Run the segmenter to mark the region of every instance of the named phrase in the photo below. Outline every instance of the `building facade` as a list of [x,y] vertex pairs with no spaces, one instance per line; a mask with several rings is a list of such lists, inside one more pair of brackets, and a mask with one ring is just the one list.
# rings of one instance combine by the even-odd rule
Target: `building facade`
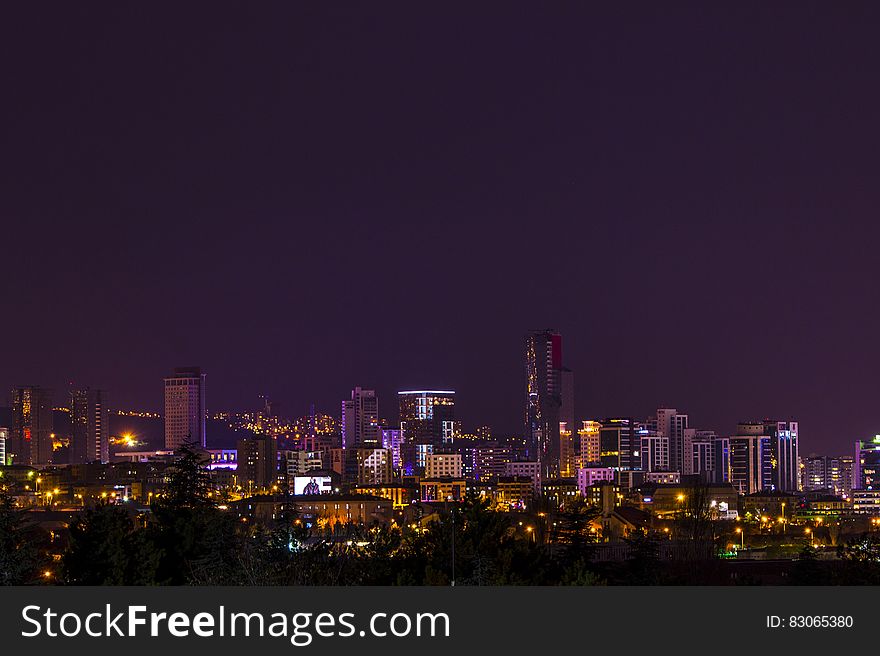
[[164,379],[164,407],[165,449],[176,450],[186,442],[191,442],[203,448],[207,447],[206,436],[206,402],[205,388],[206,376],[199,367],[175,368],[173,375]]
[[445,477],[462,478],[462,458],[461,454],[443,453],[433,454],[427,457],[425,473],[426,478],[441,478]]
[[528,457],[540,463],[543,477],[558,477],[560,466],[560,441],[559,426],[563,401],[562,377],[562,336],[553,329],[529,331],[525,339],[525,396],[524,431],[527,441]]
[[580,457],[578,467],[586,467],[596,465],[600,462],[600,430],[602,426],[600,422],[588,420],[583,420],[581,428],[578,430],[579,452]]
[[13,464],[22,465],[42,466],[52,464],[53,454],[54,426],[51,391],[40,387],[22,387],[12,390],[13,425],[7,444],[7,458],[12,458]]
[[427,455],[453,444],[457,430],[457,423],[455,419],[455,392],[451,390],[409,390],[398,392],[402,470],[407,475],[423,473]]
[[342,402],[342,448],[376,448],[381,447],[380,432],[378,417],[378,401],[375,391],[356,387],[351,391],[351,399]]
[[391,452],[386,449],[378,448],[360,448],[356,450],[357,473],[357,485],[377,485],[388,484],[392,482],[392,463]]
[[239,440],[237,444],[237,456],[238,464],[236,472],[238,483],[244,491],[251,493],[261,490],[271,490],[278,482],[278,476],[279,472],[277,443],[273,437],[265,435],[259,435]]
[[110,440],[109,411],[106,395],[102,390],[83,389],[72,391],[70,397],[71,438],[70,449],[70,464],[93,462],[109,463],[109,444]]
[[771,438],[763,434],[764,428],[762,424],[740,424],[738,428],[738,435],[729,437],[731,483],[736,487],[740,494],[753,494],[774,489],[773,476]]

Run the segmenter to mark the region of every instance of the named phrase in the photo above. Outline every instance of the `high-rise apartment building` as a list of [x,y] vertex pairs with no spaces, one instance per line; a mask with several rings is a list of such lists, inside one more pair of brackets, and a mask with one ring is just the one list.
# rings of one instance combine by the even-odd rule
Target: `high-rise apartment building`
[[696,475],[701,480],[708,483],[714,481],[714,471],[716,467],[716,450],[715,441],[717,437],[714,431],[687,429],[685,441],[691,455],[690,460],[690,466],[684,468],[683,476]]
[[641,444],[639,432],[641,427],[636,422],[629,418],[609,418],[600,422],[599,439],[600,446],[599,461],[600,466],[612,468],[616,472],[618,483],[622,480],[622,473],[641,469],[641,458],[640,454]]
[[84,389],[71,391],[70,398],[71,438],[70,447],[70,463],[109,462],[109,445],[110,437],[109,414],[106,395],[102,390]]
[[732,482],[732,476],[730,454],[730,437],[718,436],[713,439],[712,469],[708,480],[716,484],[723,484]]
[[757,492],[770,491],[774,489],[773,476],[771,437],[765,434],[765,427],[763,423],[740,423],[737,428],[737,435],[729,437],[731,483],[737,488],[740,494],[752,494]]
[[381,444],[382,448],[389,450],[392,458],[392,468],[398,471],[401,467],[401,438],[399,428],[380,428],[381,438]]
[[864,490],[871,490],[880,489],[880,434],[869,440],[860,440],[855,443],[855,456],[853,466],[852,484],[853,489]]
[[804,479],[803,486],[805,491],[821,491],[830,490],[832,487],[829,477],[829,464],[832,459],[828,456],[812,454],[803,459],[804,471]]
[[666,472],[670,471],[669,459],[669,439],[664,436],[660,436],[655,429],[646,427],[641,427],[638,432],[640,447],[640,468],[647,472]]
[[375,391],[356,387],[351,391],[351,399],[342,402],[342,448],[376,448],[381,447],[381,439],[378,416],[378,401]]
[[22,387],[12,390],[13,425],[7,445],[7,457],[11,457],[14,464],[39,466],[53,464],[53,425],[52,394],[50,390],[38,387]]
[[362,485],[373,485],[388,484],[392,482],[392,466],[391,451],[381,448],[357,448],[356,452],[357,472],[357,484]]
[[507,475],[507,464],[516,459],[516,454],[510,445],[498,441],[474,448],[474,479],[480,482],[489,482]]
[[659,440],[668,440],[668,470],[682,472],[690,467],[689,461],[691,457],[690,450],[686,448],[685,439],[685,433],[688,428],[688,415],[679,412],[674,408],[659,408],[654,419],[648,421],[648,427],[655,429]]
[[853,456],[841,456],[834,459],[829,468],[831,472],[829,477],[833,486],[834,493],[845,498],[851,498],[854,482],[853,474],[854,472],[854,460]]
[[6,447],[9,434],[8,428],[4,427],[0,427],[0,466],[8,464]]
[[600,422],[588,420],[583,420],[581,428],[578,430],[579,446],[579,460],[578,467],[581,468],[597,465],[600,461],[600,430],[602,426]]
[[798,422],[794,421],[774,421],[766,420],[764,424],[764,433],[770,437],[770,446],[772,454],[773,482],[775,489],[784,492],[797,492],[800,488],[798,465],[799,455]]
[[409,474],[423,472],[428,454],[453,445],[458,428],[458,424],[455,418],[455,392],[451,390],[410,390],[398,392],[402,470]]
[[240,439],[237,443],[237,456],[238,464],[236,472],[238,483],[246,491],[252,493],[261,490],[270,490],[277,484],[279,471],[277,443],[273,436],[263,435],[254,435],[256,436]]
[[206,375],[197,367],[188,367],[184,368],[176,368],[173,375],[164,379],[164,405],[165,449],[176,450],[185,442],[192,442],[201,447],[206,448],[206,420],[205,387]]

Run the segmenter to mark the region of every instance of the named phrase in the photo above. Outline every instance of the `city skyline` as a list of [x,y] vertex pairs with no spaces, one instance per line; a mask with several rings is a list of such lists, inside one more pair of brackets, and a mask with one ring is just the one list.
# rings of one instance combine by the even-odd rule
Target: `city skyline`
[[242,407],[263,393],[305,415],[311,403],[332,409],[355,383],[390,399],[397,389],[456,388],[458,417],[469,422],[479,412],[506,433],[521,429],[521,331],[550,325],[567,337],[565,365],[575,372],[578,416],[646,414],[659,405],[690,408],[699,425],[723,427],[754,417],[797,416],[816,448],[828,451],[877,431],[880,388],[873,366],[880,315],[874,296],[874,247],[880,240],[875,145],[880,138],[874,110],[878,97],[872,63],[880,54],[873,29],[880,7],[865,5],[851,15],[819,4],[801,12],[773,8],[560,6],[546,23],[512,10],[404,7],[381,18],[364,7],[223,7],[190,7],[139,14],[120,6],[101,13],[66,5],[47,15],[26,3],[11,9],[0,48],[17,67],[2,114],[8,127],[0,198],[6,275],[0,278],[1,390],[24,384],[109,390],[115,406],[162,409],[153,382],[179,363],[196,362],[212,373],[211,407]]
[[[686,476],[694,473],[689,455],[699,442],[757,434],[771,440],[767,457],[786,471],[784,477],[771,482],[780,489],[787,490],[797,486],[797,458],[822,454],[826,457],[847,456],[854,442],[869,442],[880,433],[859,436],[841,448],[824,450],[811,444],[799,455],[800,436],[796,417],[756,417],[736,422],[735,427],[689,426],[689,414],[659,405],[646,414],[625,413],[616,417],[606,412],[583,417],[569,407],[565,409],[565,421],[559,419],[555,439],[557,451],[543,467],[543,476],[556,477],[563,470],[573,474],[574,460],[587,449],[580,445],[581,424],[626,420],[643,429],[642,456],[634,455],[644,471],[676,471]],[[391,430],[402,435],[409,433],[405,426],[412,419],[427,423],[405,441],[439,446],[453,443],[453,435],[462,434],[472,437],[487,429],[497,438],[521,440],[525,448],[523,458],[540,462],[548,457],[546,453],[535,449],[536,442],[528,423],[524,430],[507,433],[482,420],[466,425],[455,417],[455,390],[398,390],[395,395],[400,404],[389,404],[399,412],[379,412],[379,396],[374,391],[357,386],[350,391],[351,399],[342,399],[341,411],[334,415],[312,405],[311,412],[336,419],[343,447],[384,447],[382,433]],[[98,453],[107,453],[110,431],[106,417],[108,412],[122,416],[133,414],[162,420],[164,425],[164,449],[173,450],[188,438],[204,447],[215,448],[219,445],[210,439],[205,424],[205,420],[236,416],[273,417],[306,420],[308,415],[277,413],[278,403],[264,396],[258,397],[262,408],[253,405],[250,409],[211,408],[206,406],[205,385],[207,374],[199,367],[176,367],[171,377],[164,377],[165,413],[109,407],[103,390],[71,390],[67,396],[71,408],[55,407],[52,389],[39,386],[14,388],[12,397],[33,390],[40,394],[45,409],[66,410],[71,416],[71,436],[76,442],[73,453],[88,448],[76,438],[79,413],[76,400],[78,396],[98,394]],[[553,336],[557,355],[561,352],[562,335],[549,330],[527,332],[527,346],[538,335]],[[529,418],[535,401],[527,394],[521,410]],[[533,377],[527,348],[525,384],[529,390]],[[430,413],[434,401],[447,414]],[[561,372],[561,359],[553,359],[552,354],[547,358]],[[791,444],[792,454],[779,450],[781,444]],[[272,433],[252,427],[247,429],[256,435]],[[569,463],[560,449],[567,440]],[[779,432],[794,439],[777,442]],[[367,437],[346,438],[346,434],[363,435],[370,430]],[[183,386],[184,396],[177,396],[177,386]],[[17,422],[13,403],[11,426]],[[75,455],[79,461],[88,461],[81,455]]]

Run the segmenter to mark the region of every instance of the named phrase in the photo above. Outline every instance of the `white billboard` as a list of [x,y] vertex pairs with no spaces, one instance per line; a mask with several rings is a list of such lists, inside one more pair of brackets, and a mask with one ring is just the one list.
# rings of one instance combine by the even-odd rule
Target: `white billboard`
[[294,495],[304,495],[327,494],[332,492],[332,485],[330,476],[295,476],[293,491]]

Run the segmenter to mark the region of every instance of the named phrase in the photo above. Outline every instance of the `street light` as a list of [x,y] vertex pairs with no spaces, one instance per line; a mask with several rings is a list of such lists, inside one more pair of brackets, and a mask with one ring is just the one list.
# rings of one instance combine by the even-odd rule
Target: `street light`
[[813,534],[812,529],[808,528],[805,528],[805,533],[810,536],[810,544],[812,548],[814,545]]
[[[452,532],[452,566],[451,587],[455,587],[455,526],[454,521],[455,517],[454,508],[451,508]],[[451,502],[453,499],[452,495],[447,495],[447,502]]]
[[741,547],[744,551],[744,532],[742,528],[738,527],[734,530],[741,535]]

